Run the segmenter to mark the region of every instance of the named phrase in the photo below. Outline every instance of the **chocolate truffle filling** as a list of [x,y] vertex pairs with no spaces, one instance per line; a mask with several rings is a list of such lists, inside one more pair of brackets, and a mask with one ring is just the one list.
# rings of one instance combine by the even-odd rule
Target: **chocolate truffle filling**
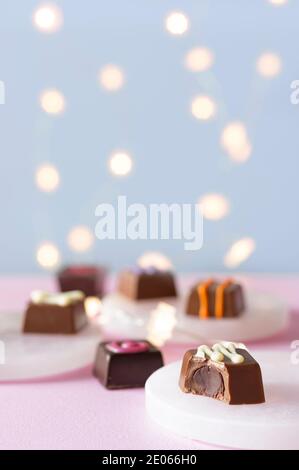
[[193,388],[195,393],[214,398],[218,397],[224,393],[224,385],[222,376],[215,368],[208,366],[203,366],[194,372],[193,379],[192,384],[193,382]]

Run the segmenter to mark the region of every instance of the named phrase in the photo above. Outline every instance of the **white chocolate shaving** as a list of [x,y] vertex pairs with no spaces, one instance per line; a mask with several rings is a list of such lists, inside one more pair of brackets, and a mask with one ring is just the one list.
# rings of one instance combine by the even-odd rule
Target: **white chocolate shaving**
[[47,304],[61,306],[66,306],[71,305],[79,301],[84,299],[84,293],[78,290],[74,290],[76,291],[71,291],[63,293],[54,294],[42,291],[33,291],[31,294],[31,302],[35,304]]
[[39,290],[35,290],[33,291],[32,292],[30,298],[33,303],[41,303],[47,298],[48,294],[49,293]]
[[222,342],[214,344],[211,349],[205,345],[198,347],[195,357],[198,357],[203,359],[207,357],[216,362],[223,362],[225,357],[231,360],[232,363],[239,364],[244,362],[244,357],[240,354],[236,352],[236,349],[247,349],[243,343],[235,343],[226,341],[222,341]]

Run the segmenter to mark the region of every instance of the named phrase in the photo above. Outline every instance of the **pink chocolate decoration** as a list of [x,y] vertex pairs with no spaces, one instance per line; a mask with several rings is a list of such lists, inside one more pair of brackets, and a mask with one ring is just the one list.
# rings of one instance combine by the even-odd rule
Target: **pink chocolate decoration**
[[147,343],[143,341],[126,340],[124,341],[114,341],[106,344],[106,348],[111,351],[117,353],[135,353],[147,351],[149,347]]
[[74,265],[67,268],[67,273],[73,275],[79,275],[77,276],[84,275],[91,276],[95,274],[96,270],[97,269],[93,266],[85,265]]

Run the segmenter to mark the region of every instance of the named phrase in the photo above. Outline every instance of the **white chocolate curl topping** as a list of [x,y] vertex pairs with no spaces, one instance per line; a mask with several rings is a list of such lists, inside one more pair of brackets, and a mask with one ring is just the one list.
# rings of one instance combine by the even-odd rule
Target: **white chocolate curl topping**
[[79,301],[84,299],[84,293],[78,290],[70,291],[67,292],[54,294],[43,291],[36,290],[31,293],[31,302],[35,304],[48,304],[60,306],[66,306],[71,305]]
[[199,346],[196,353],[195,357],[198,357],[204,359],[208,356],[212,361],[219,362],[224,362],[224,358],[226,357],[236,364],[240,364],[244,361],[244,357],[240,354],[236,352],[236,349],[247,349],[243,343],[235,343],[226,341],[222,341],[222,342],[214,344],[211,348],[205,345]]

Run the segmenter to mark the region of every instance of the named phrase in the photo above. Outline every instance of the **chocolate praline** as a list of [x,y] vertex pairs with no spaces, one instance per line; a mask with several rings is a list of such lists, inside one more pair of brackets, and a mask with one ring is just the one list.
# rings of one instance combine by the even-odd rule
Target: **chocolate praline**
[[108,341],[100,343],[97,350],[93,371],[94,376],[108,389],[136,388],[140,387],[144,387],[145,383],[148,378],[154,371],[163,366],[163,360],[161,352],[147,340],[121,340],[119,341]]
[[[78,332],[88,324],[88,321],[84,305],[84,294],[78,292],[75,298],[69,301],[67,298],[70,293],[54,294],[40,293],[41,297],[37,302],[34,298],[31,298],[26,308],[23,329],[23,333],[56,334],[74,334]],[[39,294],[39,291],[34,292]]]
[[144,269],[135,266],[134,268],[128,269],[120,273],[118,281],[118,292],[131,300],[147,300],[159,298],[177,297],[177,292],[174,274],[170,271],[164,271],[151,267]]
[[223,343],[218,343],[211,348],[206,346],[202,346],[197,349],[189,350],[185,353],[182,364],[179,382],[179,386],[183,392],[213,398],[232,405],[243,404],[259,404],[264,402],[265,398],[262,377],[260,366],[243,345],[225,342]]
[[87,296],[97,296],[101,297],[105,291],[105,284],[107,273],[107,268],[102,266],[92,265],[85,265],[71,265],[63,267],[57,274],[57,278],[59,289],[63,292],[74,290],[81,290]]

